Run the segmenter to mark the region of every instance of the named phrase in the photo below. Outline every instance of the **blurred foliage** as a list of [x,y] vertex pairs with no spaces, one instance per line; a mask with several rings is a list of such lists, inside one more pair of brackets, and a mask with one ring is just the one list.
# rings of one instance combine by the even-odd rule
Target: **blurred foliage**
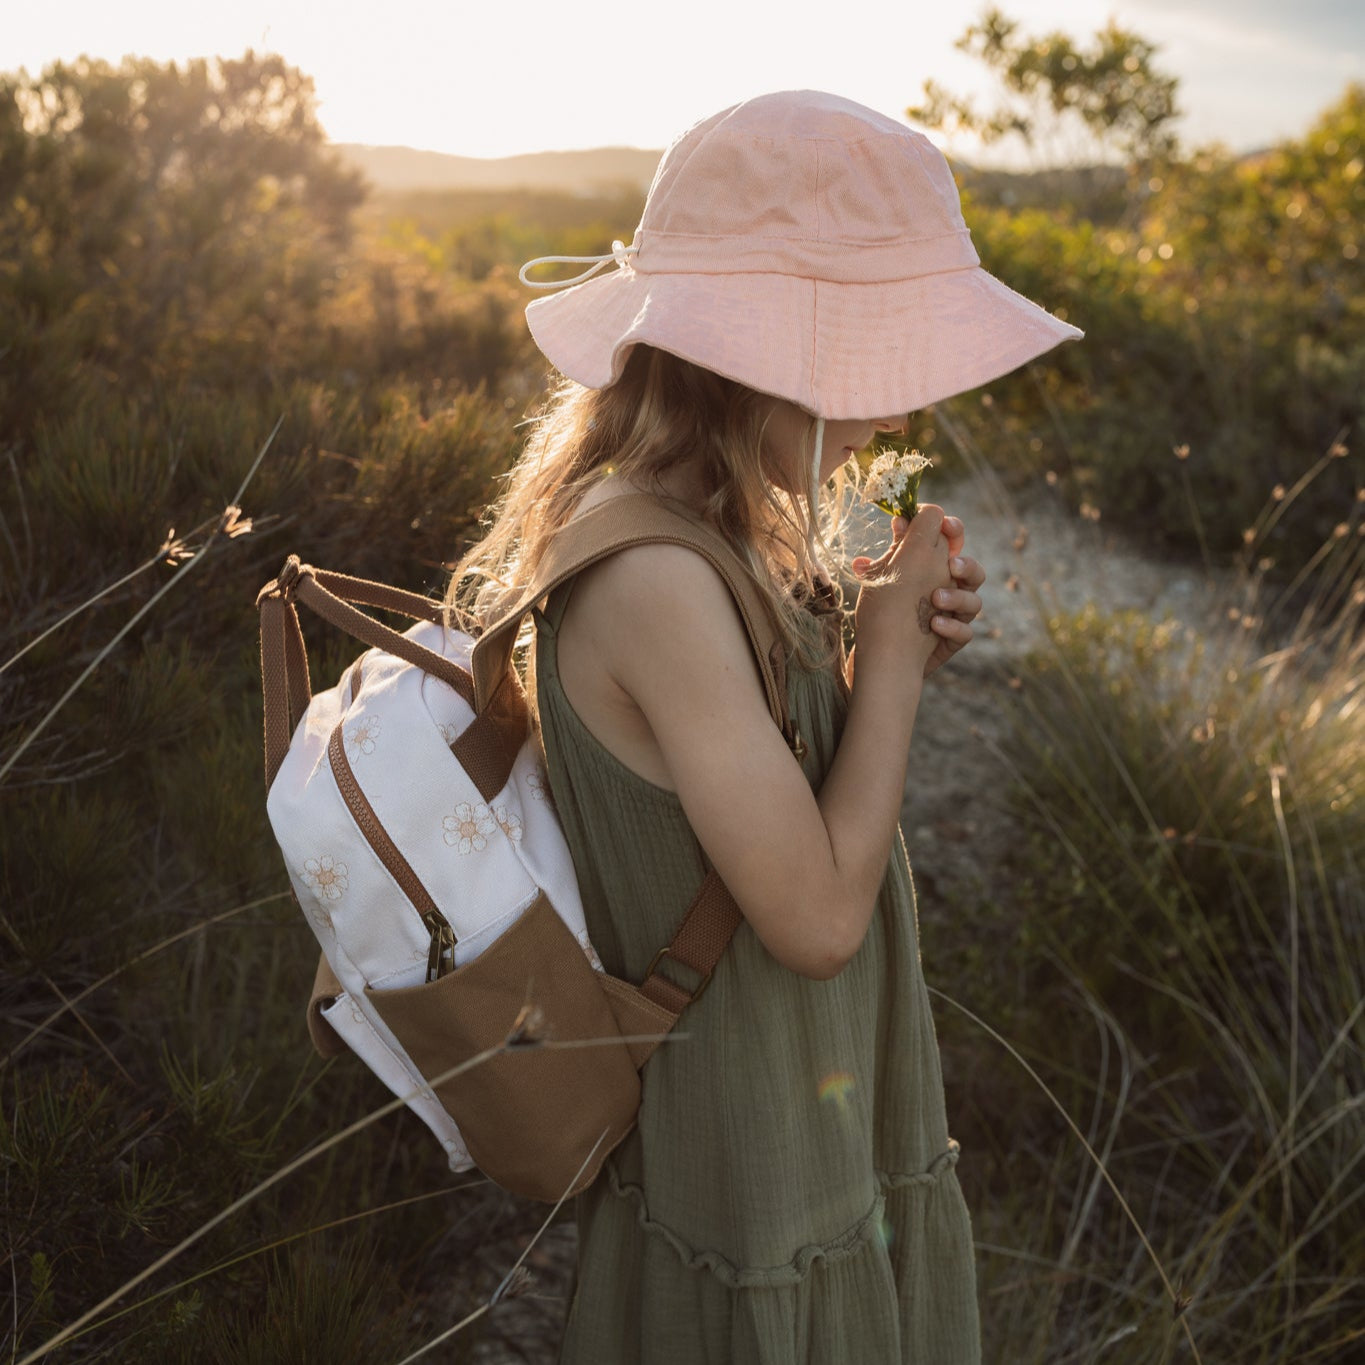
[[[997,201],[1009,180],[986,181],[996,203],[965,198],[964,209],[985,268],[1087,333],[1084,339],[945,407],[969,429],[997,467],[1020,483],[1044,475],[1069,495],[1072,505],[1149,543],[1224,563],[1239,554],[1267,498],[1290,490],[1329,451],[1346,457],[1365,413],[1365,267],[1360,254],[1365,214],[1365,87],[1354,85],[1324,111],[1305,137],[1241,159],[1216,148],[1165,163],[1144,181],[1137,225],[1125,228],[1106,212],[1093,219],[1071,203],[1019,209]],[[1338,524],[1360,481],[1358,458],[1342,458],[1308,485],[1295,518],[1280,520],[1260,551],[1292,577]]]
[[[360,1069],[313,1059],[299,1020],[315,960],[263,817],[254,594],[291,550],[324,567],[438,592],[520,444],[516,423],[544,386],[545,369],[520,322],[515,268],[535,254],[599,254],[639,216],[639,195],[408,195],[372,200],[324,146],[308,80],[276,58],[247,54],[236,62],[81,61],[0,78],[0,768],[0,1132],[6,1281],[18,1291],[3,1343],[20,1357],[386,1092]],[[960,427],[1021,480],[1049,472],[1078,505],[1160,543],[1265,561],[1292,586],[1338,523],[1352,529],[1350,460],[1320,457],[1360,420],[1363,325],[1359,253],[1363,93],[1352,87],[1303,138],[1249,160],[1210,150],[1148,172],[1064,180],[972,176],[966,211],[987,267],[1088,330],[1088,337],[987,390],[916,417],[915,439],[952,462],[946,431]],[[531,1228],[534,1213],[493,1191],[454,1183],[424,1131],[404,1113],[381,1120],[253,1199],[61,1350],[65,1360],[291,1360],[313,1349],[343,1361],[414,1349],[471,1308],[502,1274],[481,1252]],[[1171,865],[1208,897],[1210,923],[1237,923],[1275,896],[1252,862],[1246,896],[1223,896],[1195,806],[1161,761],[1141,757],[1140,688],[1091,701],[1180,838],[1153,840],[1127,784],[1092,769],[1085,776],[1147,868]],[[1265,803],[1238,804],[1247,762],[1227,721],[1242,694],[1219,698],[1217,739],[1187,754],[1180,707],[1154,714],[1217,807],[1226,846],[1267,838]],[[1059,624],[1056,657],[1099,678],[1168,672],[1184,647],[1141,622]],[[1081,957],[1089,951],[1072,884],[1024,867],[1032,942]],[[1319,833],[1323,860],[1338,855],[1326,750],[1285,799]],[[315,680],[329,683],[357,647],[333,631],[304,622]],[[1077,836],[1121,885],[1132,859],[1091,836],[1075,816]],[[224,511],[273,429],[273,441],[232,517]],[[1134,911],[1161,930],[1172,907],[1158,895]],[[1295,516],[1259,513],[1273,488]],[[1306,694],[1319,685],[1312,671],[1286,675]],[[1156,1011],[1143,1023],[1163,1038],[1171,1018]]]
[[1089,208],[1102,201],[1107,161],[1116,160],[1137,170],[1170,157],[1177,149],[1172,124],[1179,114],[1176,104],[1177,79],[1158,68],[1156,47],[1112,19],[1085,46],[1061,30],[1038,36],[1022,35],[1018,23],[993,6],[966,29],[954,46],[993,70],[1004,92],[998,106],[986,113],[971,99],[953,95],[932,79],[925,82],[922,102],[906,110],[911,121],[949,135],[968,133],[987,146],[1013,138],[1023,143],[1038,162],[1051,168],[1048,183],[1059,184],[1058,167],[1069,171],[1073,187],[1084,187]]
[[421,258],[436,268],[477,283],[498,271],[514,279],[523,262],[548,254],[592,256],[606,252],[614,238],[629,239],[643,207],[644,195],[630,187],[618,193],[583,195],[526,190],[518,191],[465,190],[392,192],[377,194],[360,216],[387,244]]
[[[18,1293],[4,1324],[6,1355],[20,1358],[299,1153],[389,1097],[365,1072],[313,1059],[300,1021],[316,951],[288,896],[264,814],[254,594],[291,550],[323,566],[437,592],[519,444],[513,424],[539,381],[505,283],[476,286],[368,239],[355,220],[363,189],[324,146],[308,81],[274,57],[182,66],[84,61],[0,79],[0,760],[0,1150],[6,1280]],[[251,1202],[132,1296],[145,1306],[103,1320],[62,1349],[66,1360],[365,1360],[426,1341],[475,1293],[472,1248],[453,1229],[489,1237],[529,1216],[497,1192],[461,1190],[406,1115],[393,1115]],[[306,624],[315,678],[328,682],[358,647],[314,622]],[[275,425],[279,427],[234,519],[223,513]],[[145,607],[150,614],[116,645],[113,636]],[[425,1203],[385,1212],[417,1193]]]

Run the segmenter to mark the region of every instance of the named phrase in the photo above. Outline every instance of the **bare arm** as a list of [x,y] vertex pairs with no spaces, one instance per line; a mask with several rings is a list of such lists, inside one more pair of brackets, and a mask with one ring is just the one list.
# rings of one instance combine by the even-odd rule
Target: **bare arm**
[[950,581],[939,513],[908,534],[877,565],[891,580],[863,590],[859,601],[860,662],[840,747],[817,799],[769,716],[746,634],[724,581],[697,555],[676,547],[653,544],[622,553],[594,571],[590,618],[611,628],[592,632],[601,643],[601,665],[645,718],[694,832],[763,944],[780,963],[803,975],[825,979],[837,973],[857,951],[867,930],[891,848],[924,668],[937,639],[919,626],[919,601]]

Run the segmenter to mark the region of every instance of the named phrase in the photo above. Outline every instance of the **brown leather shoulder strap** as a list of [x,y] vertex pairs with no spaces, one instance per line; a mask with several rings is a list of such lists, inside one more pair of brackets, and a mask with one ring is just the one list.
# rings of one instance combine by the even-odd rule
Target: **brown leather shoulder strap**
[[[476,717],[457,743],[456,754],[489,800],[504,785],[525,733],[525,711],[520,689],[509,667],[516,636],[526,614],[554,589],[585,568],[625,548],[650,543],[672,543],[692,549],[708,560],[724,579],[741,614],[760,672],[770,713],[791,747],[801,752],[787,707],[784,648],[764,598],[734,551],[714,528],[682,509],[645,493],[611,499],[570,522],[555,538],[533,584],[479,636],[468,673],[347,604],[358,603],[400,611],[419,619],[440,620],[440,604],[388,586],[310,568],[291,555],[280,575],[260,592],[262,674],[265,698],[266,784],[269,789],[310,695],[310,683],[294,599],[302,599],[320,615],[369,644],[385,649],[448,681],[475,707]],[[716,872],[707,874],[671,943],[657,955],[639,992],[675,1016],[702,992],[743,916]],[[696,973],[699,983],[687,990],[658,971],[666,957]]]
[[785,682],[785,658],[777,628],[758,588],[733,549],[713,527],[681,508],[648,494],[631,494],[609,499],[569,522],[554,538],[532,584],[484,630],[474,648],[471,664],[478,710],[495,694],[507,670],[518,631],[525,614],[557,587],[591,565],[626,548],[651,543],[672,543],[701,553],[723,577],[739,609],[759,667],[770,714],[790,739]]
[[[555,537],[532,585],[481,634],[470,661],[479,708],[495,696],[507,675],[517,632],[526,613],[557,587],[591,565],[623,549],[649,543],[674,543],[700,553],[722,575],[740,611],[762,678],[770,713],[791,747],[799,753],[803,746],[792,725],[787,704],[785,650],[763,596],[733,549],[715,529],[691,513],[648,494],[630,494],[608,500],[571,521]],[[671,943],[656,955],[639,990],[643,996],[675,1017],[708,986],[712,973],[742,920],[742,912],[714,869],[704,879]],[[666,958],[696,974],[696,983],[685,988],[658,970]]]

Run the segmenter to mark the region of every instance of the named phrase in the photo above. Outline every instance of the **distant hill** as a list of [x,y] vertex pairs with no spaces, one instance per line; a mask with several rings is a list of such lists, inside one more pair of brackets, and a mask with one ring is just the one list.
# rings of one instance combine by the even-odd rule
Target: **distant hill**
[[662,151],[620,147],[528,154],[496,159],[472,158],[401,147],[338,143],[334,149],[361,171],[375,188],[382,192],[429,190],[533,189],[588,194],[625,186],[647,190]]

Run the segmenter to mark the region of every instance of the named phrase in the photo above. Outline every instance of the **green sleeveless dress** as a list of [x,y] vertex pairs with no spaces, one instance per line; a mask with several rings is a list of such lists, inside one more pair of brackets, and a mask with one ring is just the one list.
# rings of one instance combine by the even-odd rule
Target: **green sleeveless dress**
[[[903,843],[897,838],[865,943],[847,967],[829,982],[806,979],[778,965],[744,923],[721,959],[708,990],[681,1016],[677,1039],[660,1047],[644,1069],[640,1125],[609,1158],[598,1181],[578,1199],[579,1263],[560,1361],[569,1365],[979,1365],[980,1344],[971,1230],[955,1169],[959,1149],[948,1135],[937,1044],[919,958],[914,893]],[[550,786],[576,867],[592,940],[608,972],[638,982],[679,923],[708,866],[677,798],[626,768],[597,741],[569,705],[557,675],[555,637],[571,584],[553,593],[538,621],[535,682]],[[788,684],[792,715],[809,748],[802,769],[817,790],[835,753],[847,704],[836,671],[810,672],[791,666]]]

